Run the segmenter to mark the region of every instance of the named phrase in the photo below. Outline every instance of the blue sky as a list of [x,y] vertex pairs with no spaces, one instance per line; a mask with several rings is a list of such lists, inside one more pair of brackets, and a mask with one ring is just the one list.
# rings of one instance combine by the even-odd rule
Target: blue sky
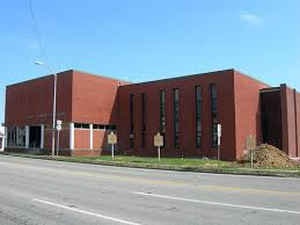
[[278,85],[283,82],[300,90],[300,0],[253,0],[249,1],[231,0],[212,0],[208,1],[196,0],[149,0],[145,1],[137,0],[101,1],[103,0],[67,1],[58,0],[44,1],[32,0],[33,18],[31,13],[28,0],[1,1],[0,18],[0,60],[1,70],[0,89],[0,122],[4,121],[5,89],[6,85],[37,77],[48,73],[47,69],[32,64],[36,60],[44,61],[57,71],[61,71],[73,68],[93,73],[106,75],[135,82],[165,78],[194,73],[199,73],[222,69],[235,68],[271,85]]

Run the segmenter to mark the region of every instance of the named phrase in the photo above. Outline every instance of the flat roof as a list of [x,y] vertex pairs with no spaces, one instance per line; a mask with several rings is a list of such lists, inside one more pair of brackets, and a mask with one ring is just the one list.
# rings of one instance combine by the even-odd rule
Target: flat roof
[[[108,76],[95,74],[87,72],[81,70],[69,69],[71,70],[60,71],[62,72],[57,72],[57,75],[60,76],[64,75],[64,73],[72,72],[76,72],[89,75],[92,76],[114,80],[123,82],[127,83],[131,83],[131,82],[115,78]],[[46,75],[39,77],[23,81],[7,85],[6,87],[9,87],[21,85],[25,83],[29,83],[30,82],[44,79],[49,78],[53,76],[53,74],[49,74],[47,75]]]
[[141,82],[134,83],[126,85],[126,86],[137,85],[142,85],[146,84],[153,83],[161,82],[174,80],[187,79],[194,77],[206,75],[216,74],[217,73],[228,72],[232,71],[232,72],[236,71],[233,69],[227,69],[223,70],[219,70],[208,72],[194,74],[184,75],[173,77],[161,79],[149,81]]
[[[232,68],[230,69],[219,70],[208,72],[201,73],[182,75],[183,76],[178,76],[167,78],[149,81],[142,82],[132,83],[129,81],[127,81],[111,77],[111,76],[100,75],[87,72],[80,70],[72,69],[60,72],[57,73],[58,76],[63,75],[66,73],[71,72],[75,72],[90,75],[92,76],[104,78],[112,80],[120,81],[126,83],[126,84],[122,86],[141,85],[154,83],[176,80],[194,78],[192,77],[207,75],[221,73],[228,72],[232,71],[234,73],[236,72],[241,74],[242,75],[249,77],[249,78],[266,85],[271,86],[244,73]],[[54,75],[52,74],[44,76],[43,76],[36,78],[8,85],[6,87],[16,86],[17,85],[21,85],[25,83],[30,82],[37,80],[48,78]]]
[[72,71],[80,73],[82,73],[93,76],[98,77],[100,77],[112,80],[120,81],[128,83],[130,83],[132,82],[120,79],[105,75],[99,74],[101,75],[97,74],[96,74],[88,72],[82,70],[72,69]]

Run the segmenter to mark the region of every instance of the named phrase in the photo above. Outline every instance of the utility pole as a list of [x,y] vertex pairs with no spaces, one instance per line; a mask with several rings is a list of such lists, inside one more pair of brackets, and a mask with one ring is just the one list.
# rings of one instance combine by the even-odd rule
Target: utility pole
[[44,66],[54,75],[53,84],[53,105],[52,122],[52,157],[56,156],[55,155],[55,140],[56,122],[56,110],[57,92],[57,73],[53,72],[55,73],[52,72],[52,70],[48,65],[43,63],[44,62],[37,61],[33,63],[40,66]]

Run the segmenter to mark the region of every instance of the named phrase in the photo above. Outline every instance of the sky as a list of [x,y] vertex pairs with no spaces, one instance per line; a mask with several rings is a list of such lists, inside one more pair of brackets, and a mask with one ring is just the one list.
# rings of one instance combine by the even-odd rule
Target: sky
[[300,90],[300,0],[253,0],[249,1],[233,0],[149,0],[145,1],[137,0],[113,0],[109,1],[95,0],[46,0],[42,1],[34,0],[1,0],[0,15],[0,63],[1,69],[0,78],[0,122],[4,122],[5,96],[5,89],[7,85],[49,74],[46,67],[34,65],[35,60],[42,61],[57,72],[71,69],[75,69],[101,75],[105,75],[133,82],[139,82],[232,68],[236,69],[273,86],[278,86],[281,82]]

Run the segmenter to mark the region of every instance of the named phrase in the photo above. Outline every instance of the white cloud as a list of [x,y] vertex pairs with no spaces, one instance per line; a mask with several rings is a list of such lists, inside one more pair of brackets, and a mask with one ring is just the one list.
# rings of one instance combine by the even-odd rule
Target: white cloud
[[254,13],[245,12],[241,12],[240,14],[240,18],[241,20],[246,22],[252,25],[258,25],[262,24],[263,21],[262,18],[257,15],[253,14]]

